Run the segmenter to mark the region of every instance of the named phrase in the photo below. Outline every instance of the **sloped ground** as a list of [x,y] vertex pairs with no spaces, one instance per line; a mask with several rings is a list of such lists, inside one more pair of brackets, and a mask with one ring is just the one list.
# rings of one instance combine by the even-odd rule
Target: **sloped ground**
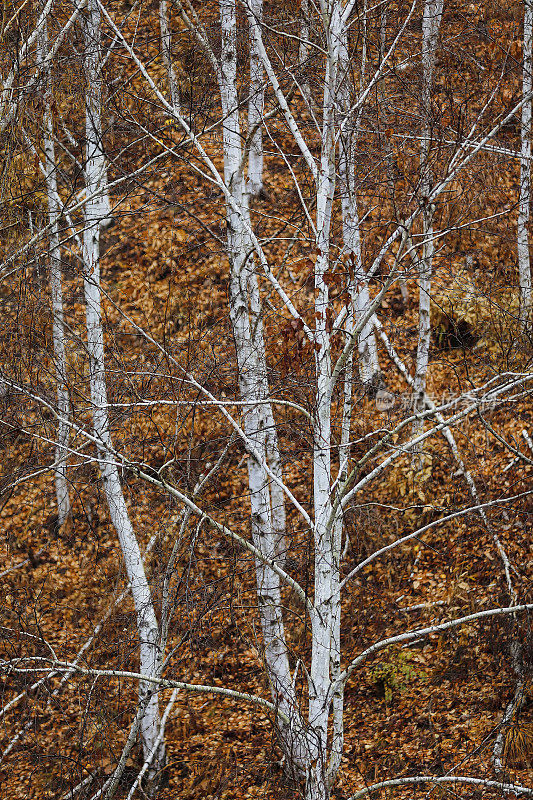
[[[224,240],[223,208],[191,174],[185,162],[170,162],[120,202],[115,225],[105,234],[102,267],[106,298],[109,387],[116,407],[113,432],[116,448],[156,469],[172,459],[167,476],[189,490],[226,443],[230,431],[211,411],[192,410],[195,397],[184,384],[174,358],[220,397],[236,398],[235,361],[227,314],[227,268],[221,245],[206,232],[205,226]],[[523,642],[528,690],[522,714],[524,746],[508,749],[506,768],[511,779],[532,786],[533,656],[531,618],[521,618],[515,629],[500,617],[493,622],[462,627],[404,650],[394,649],[364,665],[346,687],[346,756],[335,797],[346,798],[368,783],[398,775],[458,773],[493,778],[491,759],[497,726],[516,686],[508,652],[513,635]],[[90,458],[75,457],[72,472],[73,522],[58,530],[51,477],[46,472],[5,491],[1,508],[5,597],[0,620],[3,658],[25,655],[49,656],[43,637],[61,658],[73,659],[109,611],[85,658],[88,665],[136,670],[135,616],[128,596],[112,607],[125,586],[125,576],[96,470]],[[58,799],[93,772],[96,778],[78,797],[90,797],[117,761],[134,713],[137,687],[131,682],[54,677],[33,688],[37,675],[6,675],[3,702],[21,697],[1,719],[4,759],[0,766],[1,797]],[[349,587],[344,603],[343,638],[346,660],[376,640],[401,631],[509,602],[499,555],[480,518],[470,515],[433,531],[367,567]],[[501,371],[531,369],[531,340],[517,331],[507,222],[491,222],[490,236],[473,235],[450,243],[441,258],[435,292],[429,391],[436,400],[457,394]],[[268,697],[256,616],[251,562],[231,545],[191,522],[180,545],[170,646],[176,647],[167,675],[182,680],[223,685]],[[167,725],[168,783],[160,798],[291,798],[299,790],[285,778],[270,720],[261,711],[229,700],[180,695]],[[347,569],[374,550],[470,500],[467,487],[443,439],[429,443],[424,472],[416,476],[406,457],[347,514]],[[5,362],[18,363],[19,374],[53,397],[54,387],[45,289],[28,276],[3,297]],[[459,424],[455,437],[484,501],[530,491],[531,464],[508,466],[513,458],[473,417]],[[162,575],[179,527],[179,507],[125,471],[124,482],[133,524],[144,547],[158,534],[147,559],[156,598],[160,597]],[[54,438],[54,419],[13,396],[4,399],[3,486],[25,476],[52,454],[48,444],[28,437],[25,430]],[[269,354],[273,393],[309,407],[312,354],[289,329],[271,297],[265,324],[273,345]],[[514,585],[521,602],[533,602],[532,501],[526,497],[488,515],[512,563]],[[241,446],[233,444],[224,467],[202,501],[215,516],[248,534],[246,462]],[[87,360],[82,342],[83,308],[79,276],[72,264],[65,277],[72,393],[78,422],[87,424]],[[278,410],[285,475],[301,502],[310,506],[309,426],[295,412]],[[399,420],[405,412],[406,386],[382,351],[382,374],[395,399],[393,407],[381,411],[373,399],[358,392],[354,439]],[[416,288],[409,280],[410,304],[404,309],[397,289],[386,299],[380,315],[395,346],[410,369],[416,354]],[[294,198],[274,157],[268,157],[266,173],[267,197],[254,208],[264,236],[275,234],[280,219],[293,214]],[[487,418],[498,433],[528,455],[521,430],[532,432],[532,405],[523,399],[510,408],[487,409]],[[308,534],[290,514],[289,569],[303,586],[313,585]],[[501,191],[516,187],[516,165],[506,165],[469,210],[472,215],[497,209]],[[286,598],[287,627],[293,663],[309,654],[310,633],[290,597]],[[304,244],[291,263],[293,290],[312,312]],[[134,750],[117,797],[124,797],[142,759]],[[159,404],[132,410],[128,403],[183,400],[178,410]],[[378,213],[369,219],[369,248],[379,239]],[[509,22],[494,18],[494,36],[509,37]],[[141,337],[131,320],[164,346],[165,353]],[[464,276],[464,253],[473,249],[478,258]],[[453,786],[455,794],[480,797],[490,793]],[[489,59],[487,44],[477,41],[475,55]],[[461,321],[468,325],[466,342],[458,336]],[[453,300],[449,299],[452,280],[458,285]],[[303,669],[298,681],[305,702]]]

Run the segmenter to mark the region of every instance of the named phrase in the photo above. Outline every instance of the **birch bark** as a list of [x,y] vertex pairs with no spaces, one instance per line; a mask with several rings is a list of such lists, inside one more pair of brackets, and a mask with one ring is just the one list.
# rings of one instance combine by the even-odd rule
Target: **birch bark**
[[[247,403],[243,416],[244,431],[259,459],[250,454],[247,462],[250,492],[252,535],[255,546],[268,559],[275,560],[280,551],[280,532],[276,526],[285,523],[282,493],[271,492],[265,465],[269,460],[280,470],[274,419],[270,405],[264,402],[269,392],[258,283],[254,272],[253,251],[249,235],[248,199],[241,168],[242,153],[237,91],[236,11],[235,0],[220,0],[222,47],[219,78],[223,117],[224,180],[234,202],[227,205],[227,243],[230,266],[230,315],[235,342],[239,375],[240,398]],[[290,671],[281,606],[281,589],[278,575],[262,561],[256,559],[256,576],[258,603],[265,649],[264,653],[274,701],[290,721],[289,725],[280,724],[280,738],[287,762],[298,776],[305,772],[309,748],[299,713]]]
[[[251,139],[249,144],[248,165],[248,175],[247,190],[250,198],[259,197],[263,194],[263,146],[262,123],[264,104],[263,66],[252,25],[249,32],[250,51],[250,94],[248,106],[248,129]],[[250,0],[249,5],[251,15],[257,25],[261,26],[263,11],[263,0]]]
[[[341,765],[344,743],[344,684],[338,680],[341,674],[341,613],[340,572],[344,518],[342,506],[339,502],[333,528],[332,613],[332,630],[330,664],[331,680],[334,686],[332,697],[332,736],[329,761],[327,771],[327,780],[328,790],[332,789]],[[338,487],[342,486],[347,478],[350,453],[350,436],[352,416],[353,372],[353,351],[349,356],[345,367],[343,408],[339,454],[339,471],[336,482]],[[352,335],[353,315],[350,315],[346,325],[348,335]]]
[[[351,311],[357,321],[363,317],[370,303],[368,282],[363,268],[360,230],[355,178],[356,172],[356,151],[359,115],[355,121],[352,110],[352,97],[347,27],[343,26],[339,48],[339,98],[342,111],[342,130],[339,140],[339,179],[341,194],[344,250],[349,260],[351,274],[350,279]],[[360,362],[360,375],[363,385],[370,388],[378,386],[380,378],[380,370],[376,340],[372,325],[369,321],[362,329],[358,337],[358,347]],[[362,77],[364,74],[365,50],[363,42],[362,67]]]
[[101,115],[102,103],[101,40],[101,31],[100,22],[101,14],[97,0],[88,0],[86,14],[84,20],[86,98],[86,161],[91,163],[91,169],[98,183],[98,187],[101,193],[92,203],[94,207],[94,213],[98,215],[100,228],[108,227],[112,221],[110,214],[110,205],[107,181],[107,167],[103,144],[102,119]]
[[531,156],[532,80],[533,11],[533,0],[524,0],[523,45],[523,97],[527,98],[522,106],[521,117],[521,151],[520,174],[520,190],[517,229],[517,246],[520,294],[520,326],[524,329],[530,324],[532,299],[531,292],[531,273],[529,243],[529,228],[531,193]]
[[169,26],[167,4],[166,0],[161,0],[159,7],[159,14],[161,37],[161,43],[163,60],[166,70],[169,90],[169,94],[172,105],[178,114],[181,113],[178,84],[177,78],[172,61],[171,46],[172,40]]
[[328,322],[329,288],[324,277],[329,265],[330,249],[330,233],[336,174],[335,166],[336,154],[335,121],[338,96],[338,74],[342,33],[341,26],[342,4],[336,0],[328,8],[322,7],[322,19],[327,42],[327,56],[323,100],[323,116],[320,167],[318,171],[316,221],[317,239],[316,246],[318,254],[315,267],[315,365],[316,381],[315,412],[313,428],[313,488],[315,523],[314,540],[315,575],[314,596],[314,613],[312,623],[312,645],[309,696],[309,724],[315,735],[318,749],[316,760],[308,778],[306,790],[307,800],[320,800],[329,796],[327,769],[329,711],[330,707],[332,640],[335,616],[334,605],[338,598],[338,567],[334,555],[334,536],[331,524],[331,400],[332,382],[330,330]]
[[[431,98],[432,84],[438,38],[443,8],[443,0],[425,0],[422,25],[422,99],[421,103],[422,125],[422,137],[420,157],[420,190],[422,209],[422,256],[419,267],[419,332],[414,383],[414,411],[423,412],[430,344],[430,296],[434,249],[433,226],[434,205],[430,201],[432,182],[432,172],[430,162],[430,154],[432,129],[431,122]],[[413,432],[415,436],[421,429],[421,421],[415,421]]]
[[[105,207],[102,195],[106,193],[105,167],[102,163],[101,136],[101,100],[98,68],[100,32],[100,13],[97,0],[89,0],[85,22],[85,74],[87,83],[86,100],[86,136],[85,181],[88,200],[85,207],[83,246],[84,287],[86,310],[87,346],[90,362],[90,386],[94,431],[99,444],[97,456],[112,523],[117,532],[132,593],[137,616],[137,626],[140,644],[140,670],[143,675],[154,676],[158,674],[161,660],[159,649],[159,629],[139,546],[132,527],[113,453],[108,411],[108,402],[105,370],[100,278],[100,229]],[[140,724],[142,742],[145,759],[156,749],[148,774],[149,783],[153,784],[165,765],[165,741],[158,742],[160,727],[158,696],[152,685],[141,681],[139,689],[140,701],[145,707]]]
[[300,71],[302,76],[300,80],[300,89],[304,99],[309,106],[311,102],[311,93],[308,72],[308,67],[307,63],[309,56],[310,49],[309,44],[310,30],[309,13],[310,15],[309,0],[301,0],[300,11],[300,37],[298,59]]
[[48,50],[48,38],[46,19],[40,31],[37,46],[37,54],[38,66],[43,69],[44,90],[43,94],[44,106],[43,122],[44,136],[44,169],[50,231],[49,238],[49,262],[52,311],[52,326],[57,385],[57,400],[59,417],[55,458],[55,483],[58,511],[58,521],[60,526],[64,524],[71,512],[67,475],[70,406],[67,379],[67,368],[61,268],[61,255],[59,235],[59,223],[60,207],[57,186],[52,109],[53,90],[50,63],[45,61]]

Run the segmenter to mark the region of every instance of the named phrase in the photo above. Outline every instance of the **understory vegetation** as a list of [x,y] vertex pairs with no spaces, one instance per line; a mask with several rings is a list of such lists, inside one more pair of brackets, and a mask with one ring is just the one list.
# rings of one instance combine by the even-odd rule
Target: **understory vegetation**
[[1,16],[0,450],[0,504],[3,602],[0,606],[0,796],[15,800],[212,799],[511,798],[533,796],[533,343],[530,255],[533,0],[505,5],[436,0],[300,0],[160,0],[4,0]]

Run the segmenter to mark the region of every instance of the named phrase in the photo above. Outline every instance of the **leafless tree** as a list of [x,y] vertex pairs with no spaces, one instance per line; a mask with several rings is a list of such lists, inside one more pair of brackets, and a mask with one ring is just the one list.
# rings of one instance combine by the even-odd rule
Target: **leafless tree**
[[[140,37],[128,9],[118,10],[100,0],[88,0],[58,25],[54,44],[46,38],[51,1],[36,18],[18,57],[32,65],[29,83],[40,87],[45,113],[41,132],[27,131],[21,140],[36,153],[43,146],[48,219],[37,231],[25,230],[5,254],[2,277],[14,282],[36,248],[50,248],[54,341],[65,347],[65,331],[88,360],[88,376],[74,378],[67,359],[55,348],[57,401],[51,399],[50,381],[7,360],[0,378],[20,403],[10,410],[26,440],[40,443],[40,463],[7,481],[12,491],[50,469],[72,478],[89,466],[97,467],[135,607],[138,666],[86,658],[94,637],[73,655],[36,629],[15,653],[5,652],[0,665],[13,684],[3,712],[5,716],[23,700],[15,681],[29,675],[33,686],[73,682],[141,687],[111,771],[96,789],[85,774],[69,793],[91,790],[93,799],[116,795],[139,733],[143,759],[127,790],[129,799],[140,788],[155,794],[165,767],[165,726],[180,693],[211,695],[253,705],[269,715],[287,774],[307,800],[329,800],[344,763],[345,688],[378,654],[491,619],[509,619],[517,642],[520,622],[533,608],[516,588],[521,567],[510,556],[493,520],[496,510],[520,508],[532,491],[527,487],[495,497],[483,486],[459,437],[467,425],[515,459],[521,469],[531,465],[531,456],[506,437],[509,415],[530,405],[533,374],[528,353],[523,268],[513,292],[523,298],[513,342],[524,356],[511,367],[478,368],[476,351],[463,346],[462,378],[452,396],[431,397],[431,301],[444,303],[433,287],[448,260],[462,263],[461,237],[512,213],[512,195],[493,213],[454,199],[488,174],[496,158],[522,168],[518,232],[527,233],[530,87],[526,46],[522,97],[504,105],[505,75],[466,99],[454,118],[436,117],[434,96],[454,80],[437,63],[438,46],[446,47],[447,27],[442,2],[399,4],[395,11],[333,0],[305,4],[293,20],[264,9],[261,3],[223,0],[212,6],[180,0],[159,4],[157,17],[147,8],[145,24],[155,35]],[[216,312],[226,334],[209,340],[210,347],[231,365],[231,389],[220,379],[220,359],[210,371],[190,315],[185,345],[158,333],[101,277],[103,224],[126,209],[148,223],[134,200],[136,190],[187,218],[194,230],[211,233],[227,264],[228,305]],[[402,626],[357,648],[348,644],[343,614],[353,599],[352,588],[367,568],[472,515],[479,519],[494,549],[503,598],[484,608],[475,597],[452,616],[439,604],[428,623]],[[229,542],[252,566],[261,664],[270,694],[191,678],[177,657],[184,640],[171,628],[177,614],[190,608],[188,578],[199,538]],[[439,447],[442,438],[449,450],[446,481],[455,481],[460,499],[423,513],[426,501],[409,498],[400,509],[393,488],[415,455]],[[80,47],[85,84],[78,96],[77,136],[54,122],[49,71],[57,56]],[[353,797],[387,786],[458,784],[533,795],[532,789],[502,779],[500,741],[495,730],[497,772],[491,777],[469,776],[459,764],[447,775],[382,776]],[[134,494],[151,491],[174,509],[169,545],[152,518],[144,555],[124,488],[129,483]],[[245,524],[209,504],[203,493],[228,465],[236,472],[246,465]],[[208,98],[191,119],[174,60],[184,40],[201,62]],[[57,264],[61,249],[69,253],[85,290],[85,335],[74,312],[61,328],[61,275]],[[399,518],[398,533],[381,542],[372,528],[364,554],[352,541],[351,516],[373,507]],[[156,175],[160,164],[201,181],[202,200],[169,201]],[[106,76],[128,132],[107,163],[103,87]],[[406,280],[420,295],[410,350],[391,316]],[[14,125],[27,88],[17,83],[21,68],[13,63],[5,79],[4,121]],[[116,344],[123,330],[138,343],[138,363],[127,368]],[[191,469],[195,450],[209,449],[205,418],[220,432],[214,453]],[[51,415],[60,429],[57,454],[50,459],[45,415]],[[507,127],[522,114],[522,151],[509,141]],[[294,618],[309,632],[309,648],[295,646]],[[151,574],[145,561],[159,541],[162,558]],[[28,730],[23,725],[7,742],[6,758]],[[498,304],[484,297],[489,322]],[[279,191],[290,194],[291,202],[272,202]],[[144,428],[156,433],[143,439],[130,432]],[[167,708],[160,714],[159,699],[171,691]],[[469,310],[477,300],[470,289],[464,293]],[[123,590],[111,604],[114,609],[128,594]],[[290,436],[306,442],[298,452]],[[381,117],[395,120],[384,132]],[[215,222],[225,219],[225,237]],[[507,725],[517,703],[502,718]]]

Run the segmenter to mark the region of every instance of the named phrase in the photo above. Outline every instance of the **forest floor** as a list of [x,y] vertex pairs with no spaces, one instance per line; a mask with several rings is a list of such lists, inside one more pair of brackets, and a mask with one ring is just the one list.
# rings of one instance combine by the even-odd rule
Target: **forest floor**
[[[223,210],[214,218],[211,198],[184,161],[169,164],[136,193],[114,198],[118,205],[115,222],[104,235],[102,264],[107,331],[109,387],[115,402],[173,396],[174,358],[218,394],[229,399],[237,395],[234,352],[227,312],[227,266],[222,245],[205,232],[205,226],[224,239]],[[494,780],[493,749],[499,723],[517,685],[509,651],[513,637],[520,637],[530,672],[520,719],[523,741],[507,750],[506,777],[533,787],[533,627],[531,617],[514,626],[499,617],[493,622],[465,626],[369,661],[346,686],[345,751],[334,798],[347,798],[368,784],[391,776],[464,774]],[[2,651],[10,657],[30,652],[43,656],[43,636],[62,659],[73,659],[104,617],[97,638],[83,656],[88,665],[136,670],[136,623],[130,596],[113,605],[127,583],[94,461],[79,461],[72,475],[73,519],[58,528],[53,483],[49,472],[8,489],[12,476],[47,457],[49,445],[32,443],[21,425],[3,435],[1,575],[5,598],[0,614]],[[77,797],[89,799],[117,762],[135,710],[136,684],[53,677],[32,690],[30,679],[9,676],[3,689],[5,701],[21,696],[1,720],[0,799],[59,800],[91,773],[96,777]],[[500,555],[480,517],[470,513],[373,562],[350,584],[343,603],[342,639],[347,661],[373,642],[396,633],[509,602]],[[233,546],[193,523],[180,545],[170,645],[176,648],[167,675],[179,680],[220,685],[268,697],[254,593],[253,564]],[[282,800],[298,797],[301,789],[286,778],[271,719],[261,710],[227,699],[179,695],[167,725],[168,776],[159,800],[261,799]],[[449,397],[496,374],[531,365],[531,342],[497,316],[517,279],[504,235],[491,248],[474,238],[436,271],[435,300],[452,285],[447,272],[460,275],[466,249],[478,253],[467,277],[485,303],[464,342],[452,341],[448,330],[434,325],[427,390],[434,399]],[[348,543],[345,571],[373,551],[471,500],[444,438],[428,444],[423,475],[415,472],[407,457],[346,516]],[[181,460],[172,476],[190,488],[228,440],[228,429],[212,415],[189,410],[178,420],[166,409],[117,415],[113,426],[114,446],[157,469],[178,452]],[[454,429],[458,444],[484,503],[531,490],[533,465],[509,465],[513,455],[489,438],[480,422],[468,417]],[[179,506],[126,472],[124,485],[133,526],[147,554],[146,565],[159,603],[162,574],[179,526]],[[23,366],[52,388],[49,323],[43,310],[43,287],[28,278],[3,302],[10,320],[5,342],[24,329]],[[533,602],[533,498],[488,513],[512,565],[515,590],[521,603]],[[264,321],[270,338],[279,344],[268,353],[273,394],[307,404],[311,354],[285,335],[286,320],[273,307]],[[248,537],[246,454],[235,444],[227,466],[203,496],[204,507]],[[282,409],[279,416],[285,476],[303,504],[311,505],[307,428],[293,412]],[[410,370],[416,353],[418,295],[414,281],[408,281],[409,303],[405,308],[398,288],[386,297],[379,315]],[[407,388],[384,351],[380,367],[395,404],[385,410],[363,391],[358,394],[354,436],[401,420]],[[67,314],[73,335],[68,367],[77,375],[76,394],[80,421],[87,376],[86,354],[74,335],[84,324],[80,276],[65,268]],[[253,207],[264,237],[278,230],[277,219],[291,214],[292,195],[267,157],[266,196]],[[522,402],[513,409],[488,409],[487,417],[500,434],[525,452],[522,429],[533,435],[533,409]],[[307,534],[289,514],[290,566],[302,584],[313,585]],[[310,633],[289,596],[285,598],[292,663],[309,655]],[[142,753],[135,747],[116,798],[122,800],[142,763]],[[53,419],[19,407],[24,423],[53,433]],[[292,271],[301,298],[306,299],[306,260],[304,251]],[[489,797],[485,790],[453,786],[454,796]],[[164,346],[166,355],[135,333],[135,324]],[[445,789],[427,786],[427,795],[445,795]],[[411,790],[395,790],[395,797],[414,796]],[[131,376],[143,372],[142,387]],[[515,172],[498,180],[516,181]]]

